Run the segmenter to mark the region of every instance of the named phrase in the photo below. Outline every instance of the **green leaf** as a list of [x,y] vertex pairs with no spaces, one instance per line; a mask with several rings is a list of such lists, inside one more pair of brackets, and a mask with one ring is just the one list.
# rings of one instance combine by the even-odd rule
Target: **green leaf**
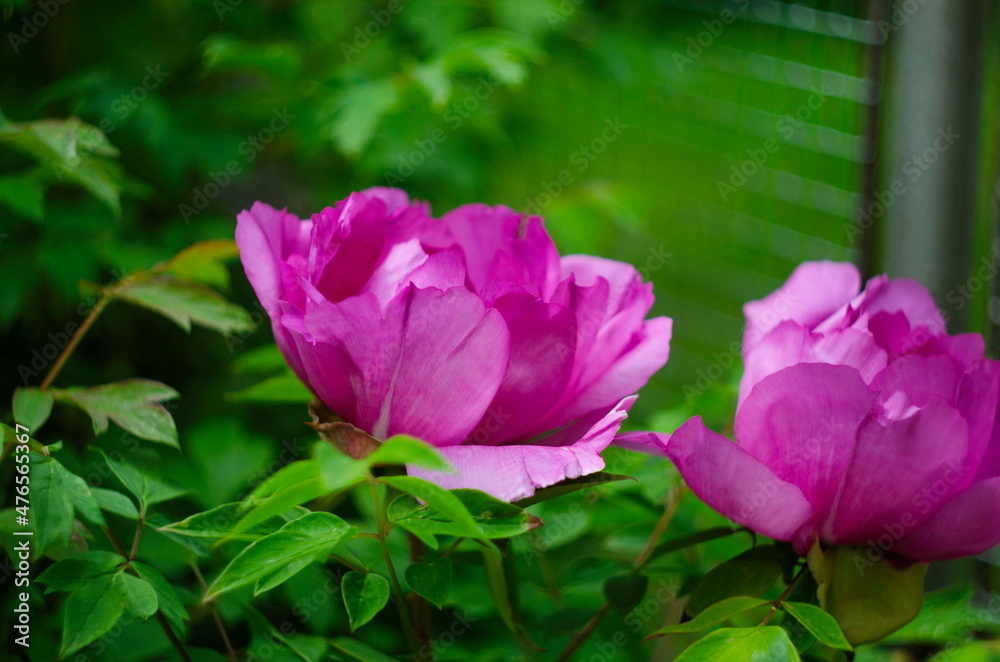
[[824,552],[817,543],[809,553],[808,563],[819,586],[818,593],[822,607],[837,620],[848,642],[854,645],[879,641],[915,618],[920,610],[923,597],[923,586],[928,564],[917,564],[901,569],[886,559],[869,560],[870,549],[863,547],[834,546]]
[[696,642],[676,658],[675,662],[745,662],[749,660],[756,662],[800,662],[800,657],[783,628],[775,626],[748,628],[723,628],[713,632]]
[[187,612],[177,595],[174,589],[158,571],[151,567],[139,562],[133,561],[131,565],[143,580],[147,582],[152,586],[156,593],[158,607],[179,637],[183,637],[186,631],[185,621],[190,620]]
[[409,586],[419,595],[423,597],[440,609],[445,605],[450,589],[453,571],[450,559],[443,557],[429,561],[412,564],[406,568],[404,575]]
[[924,597],[922,608],[915,619],[897,631],[881,640],[881,644],[895,644],[902,645],[915,643],[927,645],[948,645],[966,641],[970,632],[975,631],[985,633],[1000,634],[1000,610],[991,610],[983,611],[979,605],[972,601],[972,587],[968,585],[957,585],[928,592]]
[[66,601],[62,643],[59,655],[62,659],[101,637],[111,629],[123,614],[125,607],[125,598],[121,584],[115,580],[119,575],[110,574],[99,576],[90,580],[81,588],[73,592]]
[[735,596],[759,597],[782,575],[784,554],[773,546],[761,546],[747,551],[713,569],[700,580],[687,603],[686,610],[689,615],[695,616],[710,606],[727,598]]
[[96,387],[63,389],[55,392],[58,399],[73,403],[88,413],[93,422],[95,435],[107,431],[109,418],[125,430],[139,437],[179,448],[175,424],[170,414],[159,402],[176,398],[180,395],[171,388],[156,381],[141,379],[132,379]]
[[[490,539],[499,539],[517,536],[541,526],[541,520],[518,506],[500,501],[485,493],[469,489],[460,489],[449,492],[461,502],[483,536]],[[403,495],[393,500],[388,509],[389,519],[405,529],[416,534],[465,536],[463,525],[456,525],[455,521],[429,504],[421,504],[413,495]]]
[[409,464],[438,471],[444,471],[449,472],[453,470],[437,449],[426,442],[406,435],[395,435],[384,442],[366,459],[371,466],[388,465],[404,465]]
[[329,640],[330,645],[339,652],[360,662],[397,662],[396,659],[388,656],[358,640],[345,637],[335,637]]
[[104,510],[136,521],[139,517],[139,513],[133,502],[126,495],[114,490],[92,487],[91,492],[100,507]]
[[233,402],[250,403],[283,403],[304,404],[309,402],[314,397],[307,387],[291,371],[287,371],[283,374],[273,376],[239,391],[227,394],[227,398]]
[[353,537],[357,530],[338,517],[329,513],[314,512],[288,523],[278,531],[252,543],[239,554],[223,571],[206,592],[205,601],[211,600],[221,594],[252,583],[274,572],[274,566],[294,563],[303,558],[314,558],[321,554],[329,554],[337,544]]
[[603,589],[605,597],[610,605],[623,615],[630,613],[642,600],[648,587],[648,577],[634,572],[628,572],[608,579],[605,583]]
[[261,374],[278,372],[283,370],[287,367],[287,363],[282,353],[275,344],[266,344],[249,350],[235,358],[231,364],[233,371],[239,374]]
[[53,469],[57,475],[57,479],[62,485],[64,491],[75,508],[83,519],[97,526],[105,526],[106,522],[101,511],[100,505],[86,481],[71,472],[54,459]]
[[237,258],[239,254],[235,241],[231,239],[213,239],[196,242],[182,250],[156,271],[170,273],[180,278],[201,283],[225,290],[229,287],[230,280],[226,262]]
[[33,387],[27,388],[23,387],[15,390],[13,401],[13,411],[15,420],[30,430],[32,435],[37,434],[38,429],[48,420],[53,406],[54,398],[51,391],[43,391]]
[[30,476],[32,484],[31,497],[31,508],[29,512],[30,523],[37,537],[34,552],[36,556],[41,555],[51,545],[58,542],[67,543],[72,533],[74,517],[74,508],[72,503],[61,490],[62,466],[55,460],[33,452],[29,452]]
[[0,178],[0,203],[16,213],[35,221],[41,221],[44,213],[44,198],[45,188],[42,182],[37,178],[29,176],[8,176]]
[[270,477],[254,490],[243,503],[243,508],[249,508],[242,518],[231,530],[231,535],[242,533],[290,509],[317,499],[328,493],[322,478],[318,461],[313,459],[291,463]]
[[412,495],[424,502],[449,521],[451,529],[453,535],[487,541],[488,537],[482,532],[475,520],[458,496],[428,481],[412,476],[379,477],[380,482]]
[[297,574],[310,564],[319,559],[312,557],[304,557],[281,567],[269,574],[264,576],[257,580],[254,590],[254,596],[264,593],[281,584],[292,577]]
[[113,290],[116,297],[153,310],[172,320],[186,331],[190,331],[192,322],[225,334],[244,333],[254,330],[250,316],[244,309],[227,301],[213,290],[200,284],[168,276],[156,276],[125,282]]
[[748,610],[771,604],[771,601],[745,596],[738,596],[723,600],[702,610],[697,616],[686,622],[659,629],[650,634],[648,638],[656,637],[671,634],[692,633],[701,631],[719,625],[733,616]]
[[368,475],[368,465],[366,461],[356,460],[334,448],[331,444],[323,443],[316,446],[315,454],[318,461],[324,488],[330,495],[353,487],[365,481]]
[[854,649],[847,640],[836,620],[831,615],[815,605],[798,602],[782,602],[782,608],[800,623],[818,640],[825,645],[839,650],[850,651]]
[[699,544],[713,540],[726,537],[745,530],[743,529],[735,529],[729,526],[723,526],[697,532],[693,534],[679,538],[668,540],[661,543],[655,547],[653,552],[650,556],[650,560],[674,552]]
[[635,480],[631,477],[604,472],[599,472],[572,479],[567,479],[551,486],[537,490],[533,496],[517,502],[516,505],[525,508],[532,505],[578,491],[594,488],[607,483],[625,480]]
[[146,472],[122,460],[116,459],[97,449],[114,475],[120,480],[125,488],[138,498],[143,510],[147,510],[148,506],[180,497],[188,491],[163,483]]
[[37,577],[36,581],[48,587],[48,591],[74,591],[84,587],[93,580],[104,575],[111,575],[120,571],[127,560],[121,555],[107,551],[93,550],[56,562]]
[[342,581],[341,590],[350,623],[352,633],[367,623],[384,608],[388,601],[390,593],[389,581],[384,577],[374,573],[351,572],[345,574]]
[[384,115],[395,106],[399,99],[399,89],[390,77],[356,84],[344,91],[339,100],[339,114],[331,128],[331,136],[335,144],[346,156],[353,157],[359,155],[369,143]]
[[240,532],[234,534],[232,530],[243,514],[242,504],[236,503],[221,505],[204,512],[194,514],[183,520],[158,527],[157,531],[194,538],[218,539],[223,538],[252,541],[279,530],[288,520],[278,517],[274,517]]
[[156,591],[150,583],[140,578],[127,573],[119,573],[114,580],[120,584],[124,599],[125,610],[144,621],[155,614],[158,608],[158,599]]

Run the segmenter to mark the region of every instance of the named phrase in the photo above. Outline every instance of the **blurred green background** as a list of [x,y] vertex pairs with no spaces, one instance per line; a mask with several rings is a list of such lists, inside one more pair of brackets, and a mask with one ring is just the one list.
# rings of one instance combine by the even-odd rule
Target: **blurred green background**
[[[133,4],[91,0],[0,0],[4,15],[0,68],[0,311],[2,393],[43,378],[23,369],[73,321],[80,323],[81,282],[109,283],[128,270],[153,266],[198,239],[232,237],[236,214],[259,199],[306,217],[361,187],[396,184],[438,212],[477,200],[542,214],[562,253],[586,252],[632,262],[655,283],[656,312],[676,320],[671,360],[643,392],[629,425],[666,429],[699,412],[718,430],[732,415],[744,302],[773,290],[804,259],[853,260],[868,273],[926,276],[954,331],[979,330],[994,347],[999,80],[997,2],[857,2],[523,0],[347,2],[312,0],[155,0]],[[260,380],[233,363],[248,350],[272,342],[268,324],[243,337],[225,338],[197,327],[188,335],[167,320],[117,303],[108,310],[59,378],[59,384],[94,385],[139,375],[168,383],[183,395],[174,410],[186,459],[155,457],[153,461],[185,467],[176,474],[203,509],[237,495],[250,478],[289,460],[278,453],[307,439],[301,404],[264,404],[254,397],[226,397]],[[261,312],[238,264],[215,284],[251,312]],[[81,413],[57,409],[49,432],[88,443],[88,423]],[[938,129],[952,126],[961,137],[912,178],[913,161],[931,148]],[[881,208],[872,207],[897,180],[907,189]],[[989,565],[947,570],[984,581]]]

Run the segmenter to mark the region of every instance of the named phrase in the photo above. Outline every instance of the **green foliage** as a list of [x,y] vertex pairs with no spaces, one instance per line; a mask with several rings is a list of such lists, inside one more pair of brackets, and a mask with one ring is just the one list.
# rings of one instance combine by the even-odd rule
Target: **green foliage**
[[107,431],[109,418],[127,431],[141,438],[178,447],[176,426],[170,414],[161,402],[179,397],[176,391],[158,382],[147,380],[135,379],[97,387],[62,389],[53,392],[56,399],[76,405],[85,411],[92,418],[95,434]]
[[676,659],[680,662],[733,662],[751,659],[772,662],[798,662],[800,658],[794,646],[783,628],[772,626],[753,628],[722,628],[712,633],[695,643]]
[[453,577],[453,566],[450,559],[443,557],[426,562],[410,564],[405,571],[405,577],[406,581],[416,594],[426,599],[440,609],[442,609],[447,600]]
[[389,581],[379,574],[367,572],[348,572],[343,578],[341,589],[344,602],[349,618],[352,632],[366,624],[380,612],[388,602],[390,594]]

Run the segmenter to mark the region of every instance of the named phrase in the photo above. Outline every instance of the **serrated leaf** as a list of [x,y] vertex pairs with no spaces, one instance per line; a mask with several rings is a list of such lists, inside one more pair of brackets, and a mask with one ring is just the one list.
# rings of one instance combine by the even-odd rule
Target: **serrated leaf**
[[329,513],[314,512],[288,523],[278,531],[252,543],[233,560],[207,590],[204,600],[209,601],[221,594],[255,582],[272,573],[275,566],[294,563],[303,558],[314,558],[321,554],[328,554],[340,543],[354,536],[357,530],[340,518]]
[[90,487],[81,477],[75,475],[55,460],[53,460],[54,464],[53,468],[57,475],[57,480],[61,483],[66,494],[73,505],[83,519],[97,526],[105,526],[106,522],[101,512],[101,508]]
[[695,616],[710,606],[727,598],[737,596],[758,597],[777,581],[783,571],[782,554],[773,546],[761,546],[747,551],[721,564],[707,573],[699,582],[693,591],[685,609],[689,615]]
[[453,470],[437,449],[426,442],[407,435],[396,435],[383,442],[367,459],[370,466],[395,465],[411,465],[441,471],[449,472]]
[[783,628],[775,626],[746,628],[723,628],[713,632],[696,642],[676,658],[675,662],[718,662],[752,660],[756,662],[800,662],[800,658],[794,646]]
[[120,584],[124,598],[125,610],[144,621],[155,614],[158,608],[158,600],[156,591],[151,584],[140,578],[127,573],[119,573],[114,580]]
[[92,487],[91,492],[101,509],[130,519],[137,520],[140,516],[138,510],[132,501],[126,495],[114,490]]
[[771,604],[768,600],[745,596],[738,596],[723,600],[704,609],[697,616],[686,622],[659,629],[650,634],[648,638],[656,637],[671,634],[692,633],[701,631],[718,625],[738,614],[765,605]]
[[835,618],[819,607],[808,603],[792,602],[782,602],[782,608],[800,623],[818,640],[825,645],[839,650],[850,651],[854,649],[847,640]]
[[104,575],[110,575],[118,573],[127,560],[120,555],[109,551],[93,550],[56,562],[39,575],[35,581],[46,586],[49,591],[73,591],[84,587],[92,580]]
[[249,314],[242,308],[225,300],[215,291],[202,285],[170,276],[154,276],[125,282],[112,290],[117,298],[151,309],[172,320],[187,332],[193,323],[227,334],[250,332],[253,327]]
[[139,437],[179,448],[176,427],[170,413],[159,403],[176,398],[180,395],[173,389],[156,381],[141,379],[133,379],[95,387],[62,389],[55,392],[57,399],[71,402],[87,412],[93,422],[95,435],[107,431],[109,419],[127,431]]
[[339,113],[331,129],[331,137],[341,152],[350,157],[358,155],[368,145],[384,115],[395,106],[399,98],[399,89],[390,77],[356,84],[344,90],[339,100]]
[[628,572],[608,579],[603,586],[605,598],[611,606],[623,615],[630,613],[642,600],[648,587],[649,582],[648,577],[634,572]]
[[52,391],[43,391],[33,387],[23,387],[15,390],[13,401],[13,411],[15,420],[30,430],[34,436],[50,416],[54,401]]
[[185,621],[189,620],[187,612],[177,595],[174,589],[160,573],[153,568],[142,563],[133,561],[131,565],[136,571],[140,577],[151,585],[156,593],[158,607],[178,635],[182,637],[186,631]]
[[442,557],[429,561],[412,564],[405,569],[404,576],[409,586],[419,595],[423,597],[440,609],[443,608],[449,594],[452,580],[453,570],[450,559]]
[[201,283],[225,290],[229,287],[229,273],[225,263],[238,257],[238,247],[233,239],[211,239],[197,242],[185,248],[164,264],[157,271],[170,273],[182,279]]
[[120,584],[114,580],[119,575],[102,575],[89,581],[86,585],[70,594],[65,606],[65,614],[60,658],[64,658],[106,634],[117,622],[124,612],[125,606],[125,597]]
[[389,581],[384,577],[374,573],[364,573],[351,571],[345,574],[342,581],[341,590],[350,623],[352,633],[367,623],[384,608],[388,601],[390,593]]
[[112,458],[99,449],[97,449],[114,475],[120,480],[125,488],[137,497],[144,511],[151,505],[174,499],[186,494],[188,490],[181,489],[165,483],[150,475],[143,470],[124,461]]
[[61,465],[55,460],[30,451],[29,456],[30,475],[32,483],[31,498],[31,508],[29,512],[29,522],[36,534],[36,542],[33,553],[37,556],[42,554],[52,544],[58,542],[67,543],[73,531],[74,509],[72,502],[61,491]]
[[[499,539],[517,536],[541,526],[541,520],[519,507],[499,500],[483,492],[469,489],[458,489],[450,491],[465,508],[472,518],[482,535],[490,539]],[[390,520],[414,534],[445,535],[463,536],[465,529],[450,517],[429,504],[421,504],[413,495],[403,495],[393,500],[389,507],[388,514]]]

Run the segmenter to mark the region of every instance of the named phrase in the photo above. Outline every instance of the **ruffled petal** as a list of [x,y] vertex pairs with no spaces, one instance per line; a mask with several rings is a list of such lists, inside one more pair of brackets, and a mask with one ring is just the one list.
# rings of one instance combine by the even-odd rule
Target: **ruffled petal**
[[[302,352],[306,370],[318,396],[337,414],[382,440],[395,434],[409,434],[437,445],[458,444],[465,440],[486,411],[496,393],[509,363],[510,335],[498,311],[486,309],[477,296],[463,288],[422,290],[411,286],[382,308],[374,294],[353,297],[337,304],[321,302],[309,308],[301,322],[300,347],[309,349]],[[293,317],[288,325],[296,328]]]
[[[1000,477],[995,477],[975,484],[951,498],[917,529],[897,542],[891,550],[911,559],[922,561],[943,560],[977,554],[987,550],[1000,543]],[[914,502],[918,509],[935,507],[932,493]]]
[[513,502],[532,496],[536,490],[553,485],[565,479],[579,477],[600,471],[605,465],[600,452],[610,444],[625,418],[634,398],[627,398],[610,412],[596,421],[580,436],[559,446],[523,445],[495,446],[464,445],[444,447],[441,452],[454,469],[454,473],[438,472],[408,465],[408,473],[431,481],[446,489],[470,488],[484,491],[503,501]]
[[914,506],[926,490],[942,489],[939,501],[954,493],[974,468],[963,466],[968,450],[968,428],[960,413],[942,399],[934,397],[924,406],[906,418],[894,420],[873,416],[865,422],[858,434],[858,440],[846,471],[843,484],[830,517],[822,528],[823,539],[844,545],[863,544],[888,532],[896,525],[911,528],[920,524],[933,511],[921,512]]
[[678,429],[666,443],[666,453],[674,463],[686,482],[701,500],[730,519],[766,536],[779,540],[790,541],[803,535],[802,530],[812,527],[813,513],[811,505],[798,487],[781,479],[767,466],[751,456],[730,440],[707,429],[699,417],[694,417]]
[[812,505],[817,521],[823,521],[829,513],[851,455],[859,428],[871,410],[877,394],[868,388],[855,369],[844,366],[803,363],[778,371],[758,383],[739,410],[736,418],[735,435],[741,448],[774,471],[778,478],[798,486]]
[[458,208],[444,215],[441,220],[449,229],[464,254],[469,279],[475,291],[479,292],[492,280],[524,285],[533,295],[548,300],[558,281],[559,273],[559,259],[557,250],[544,229],[541,218],[536,216],[526,217],[505,206],[490,206],[482,204],[470,204]]
[[771,330],[783,321],[791,320],[811,330],[844,306],[858,294],[861,281],[859,272],[853,264],[824,261],[817,261],[800,264],[781,287],[762,299],[746,303],[743,309],[747,322],[744,337],[744,347],[747,351],[757,344]]

